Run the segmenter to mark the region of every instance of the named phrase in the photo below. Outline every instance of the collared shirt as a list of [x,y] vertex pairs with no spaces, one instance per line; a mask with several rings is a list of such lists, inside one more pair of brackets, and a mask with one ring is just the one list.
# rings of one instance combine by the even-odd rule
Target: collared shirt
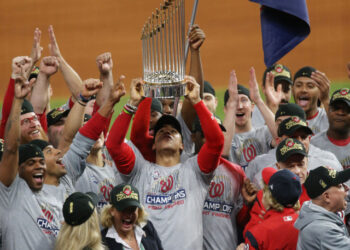
[[[113,225],[112,227],[109,228],[107,232],[106,237],[115,239],[116,242],[122,244],[124,249],[131,250],[132,248],[120,237],[118,233],[115,229]],[[142,236],[146,234],[145,233],[142,229],[142,228],[137,225],[136,225],[134,229],[134,231],[137,243],[140,249],[144,249],[141,243]]]

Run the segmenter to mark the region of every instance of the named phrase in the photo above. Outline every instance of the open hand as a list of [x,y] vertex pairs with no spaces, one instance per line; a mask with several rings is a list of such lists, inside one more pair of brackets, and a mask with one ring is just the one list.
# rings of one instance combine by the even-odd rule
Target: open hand
[[34,64],[40,59],[42,52],[43,48],[40,46],[41,34],[41,30],[38,28],[37,27],[34,31],[34,36],[32,49],[30,57],[31,57],[32,61]]

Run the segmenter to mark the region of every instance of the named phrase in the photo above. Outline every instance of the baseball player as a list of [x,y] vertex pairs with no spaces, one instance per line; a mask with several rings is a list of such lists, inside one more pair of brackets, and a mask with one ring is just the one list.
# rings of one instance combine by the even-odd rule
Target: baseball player
[[[328,129],[328,120],[326,110],[327,112],[329,101],[329,90],[330,82],[324,73],[321,72],[310,66],[307,66],[300,69],[295,73],[294,77],[294,81],[292,87],[292,91],[295,103],[302,107],[306,114],[307,118],[308,126],[310,127],[314,134],[321,132],[324,130]],[[324,106],[324,108],[318,107],[318,101],[319,99]]]
[[[181,132],[181,128],[176,118],[166,115],[159,119],[156,125],[153,149],[156,151],[156,162],[152,163],[145,160],[137,149],[126,144],[124,140],[132,115],[131,111],[128,107],[118,116],[111,129],[106,144],[109,151],[124,180],[137,187],[140,193],[141,201],[149,215],[150,219],[159,233],[164,249],[201,249],[203,245],[202,210],[206,194],[215,169],[218,164],[223,145],[224,137],[217,123],[200,99],[199,92],[199,85],[190,77],[186,77],[185,81],[187,85],[187,96],[196,110],[201,122],[206,141],[199,154],[182,163],[180,161],[180,155],[183,148]],[[131,97],[127,104],[136,107],[142,98],[141,91],[142,81],[135,78],[132,82]]]

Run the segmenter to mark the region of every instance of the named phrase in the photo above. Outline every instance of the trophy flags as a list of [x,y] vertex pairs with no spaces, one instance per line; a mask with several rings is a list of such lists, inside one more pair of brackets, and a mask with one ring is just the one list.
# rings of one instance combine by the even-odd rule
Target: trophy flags
[[309,17],[306,2],[306,0],[249,0],[261,4],[261,27],[265,65],[268,67],[274,64],[301,42],[309,35],[310,31]]

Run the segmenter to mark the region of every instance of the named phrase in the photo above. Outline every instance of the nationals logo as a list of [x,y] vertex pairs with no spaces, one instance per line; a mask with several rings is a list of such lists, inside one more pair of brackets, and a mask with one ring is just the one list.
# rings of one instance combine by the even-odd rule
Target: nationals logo
[[243,154],[246,161],[249,162],[255,158],[257,154],[256,151],[256,150],[253,144],[250,144],[247,148],[243,148]]
[[161,189],[162,192],[165,193],[171,190],[173,186],[173,178],[171,174],[170,177],[169,175],[166,181],[164,180],[162,180],[160,181]]
[[220,197],[221,197],[224,192],[224,184],[221,180],[219,183],[216,183],[212,181],[210,185],[209,191],[209,195],[211,198]]
[[110,200],[110,192],[113,188],[113,185],[111,184],[107,185],[105,185],[101,186],[100,190],[104,197],[107,202]]

